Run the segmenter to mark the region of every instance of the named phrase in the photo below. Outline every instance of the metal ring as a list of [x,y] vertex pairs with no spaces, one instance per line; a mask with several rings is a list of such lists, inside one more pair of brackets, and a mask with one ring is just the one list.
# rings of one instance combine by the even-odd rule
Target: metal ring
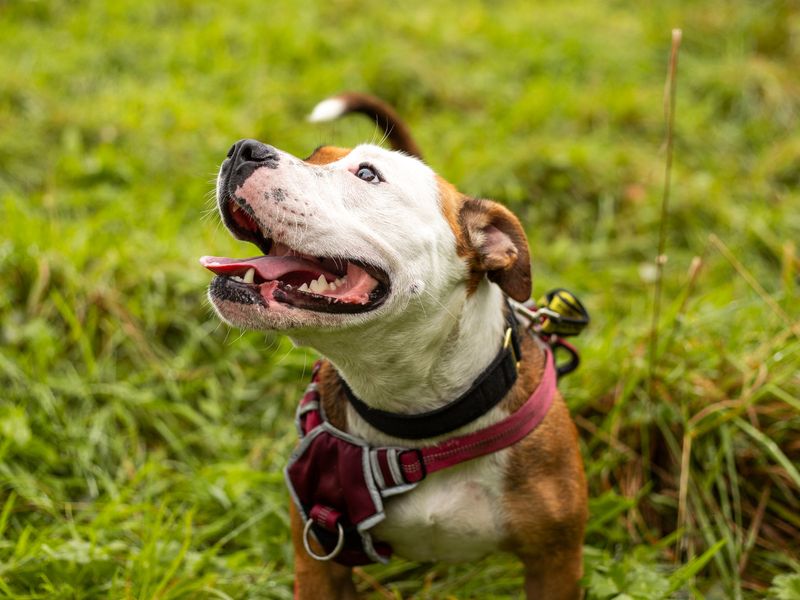
[[303,541],[305,549],[311,557],[319,561],[327,561],[336,557],[341,551],[344,545],[344,531],[341,523],[337,523],[338,533],[338,538],[336,546],[329,554],[322,556],[313,552],[310,546],[308,536],[310,530],[313,523],[313,519],[309,518],[305,525],[303,533]]

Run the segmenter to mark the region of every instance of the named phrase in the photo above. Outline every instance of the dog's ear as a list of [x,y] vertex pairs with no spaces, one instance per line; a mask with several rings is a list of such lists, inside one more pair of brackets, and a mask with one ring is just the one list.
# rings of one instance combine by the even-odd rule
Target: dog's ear
[[505,207],[495,202],[470,198],[465,198],[459,214],[459,221],[467,244],[471,270],[476,273],[485,273],[490,281],[496,282],[509,297],[521,302],[529,300],[531,292],[531,265],[526,235],[518,219]]

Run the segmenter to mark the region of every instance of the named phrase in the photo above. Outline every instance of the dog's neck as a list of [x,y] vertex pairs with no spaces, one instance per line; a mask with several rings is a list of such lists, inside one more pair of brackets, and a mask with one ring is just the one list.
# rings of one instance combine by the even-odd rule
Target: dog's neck
[[297,343],[312,346],[330,360],[358,398],[371,407],[398,413],[409,414],[429,411],[444,405],[466,392],[477,377],[492,361],[500,349],[505,323],[503,294],[496,285],[484,282],[468,297],[462,290],[443,300],[438,306],[408,305],[401,319],[392,321],[385,326],[374,326],[366,330],[317,335],[313,338],[295,337]]

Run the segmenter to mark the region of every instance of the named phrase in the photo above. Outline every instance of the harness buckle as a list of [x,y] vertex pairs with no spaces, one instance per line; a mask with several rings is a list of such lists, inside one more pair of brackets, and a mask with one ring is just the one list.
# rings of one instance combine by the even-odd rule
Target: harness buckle
[[[576,296],[564,288],[557,288],[549,292],[536,303],[532,300],[522,303],[511,300],[510,304],[513,309],[526,324],[526,328],[546,342],[553,350],[554,355],[560,348],[568,354],[568,361],[556,365],[558,377],[571,373],[578,367],[580,360],[576,348],[561,338],[578,335],[589,324],[590,318],[587,310]],[[509,337],[507,331],[505,345],[507,346]]]
[[303,543],[306,551],[311,557],[319,561],[328,561],[334,558],[340,553],[344,546],[344,529],[340,522],[337,522],[338,533],[338,537],[336,545],[332,551],[326,555],[317,555],[311,548],[309,540],[309,533],[314,522],[314,518],[309,518],[306,522],[303,533]]

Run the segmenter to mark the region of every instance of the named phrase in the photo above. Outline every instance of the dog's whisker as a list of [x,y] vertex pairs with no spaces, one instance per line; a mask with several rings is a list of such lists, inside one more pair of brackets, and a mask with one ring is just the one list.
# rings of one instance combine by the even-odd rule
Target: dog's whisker
[[[419,295],[414,296],[414,297],[419,304],[425,318],[427,319],[427,313],[426,308]],[[406,306],[411,303],[411,299],[409,298],[410,299],[406,302]]]
[[248,330],[242,329],[239,335],[230,345],[233,346],[245,336]]
[[426,289],[421,290],[427,295],[445,312],[456,322],[458,321],[458,317],[451,312],[445,305]]
[[[215,216],[217,213],[216,207],[201,210],[201,215],[200,217],[201,221],[207,221]],[[219,221],[217,221],[215,225],[219,226]]]
[[293,348],[290,347],[288,351],[274,364],[278,365],[282,364],[285,360],[291,353],[293,349]]
[[388,127],[384,130],[383,135],[379,143],[381,145],[385,143],[390,137],[394,129],[394,124],[390,124],[389,127]]

